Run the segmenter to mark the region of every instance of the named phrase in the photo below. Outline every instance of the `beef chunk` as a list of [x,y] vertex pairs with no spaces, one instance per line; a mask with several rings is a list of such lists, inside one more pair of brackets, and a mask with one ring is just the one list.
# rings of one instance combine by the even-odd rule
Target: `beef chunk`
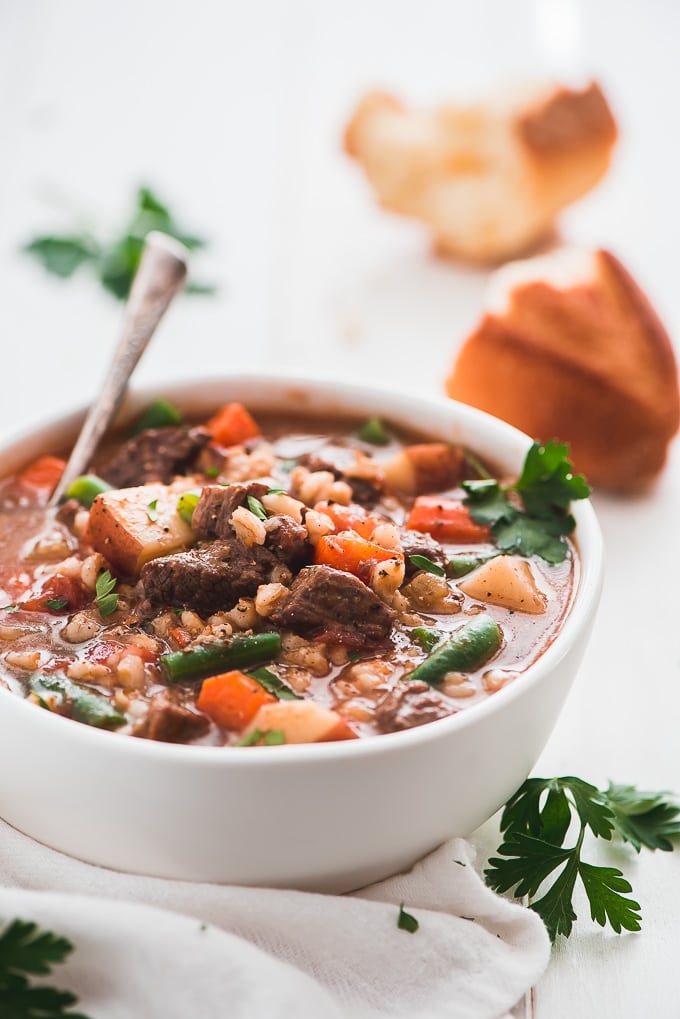
[[191,470],[198,454],[210,439],[209,433],[199,428],[166,427],[157,429],[148,429],[133,437],[123,444],[110,461],[98,470],[99,475],[113,486],[119,488],[135,487],[151,482],[170,483],[175,476]]
[[151,605],[185,607],[193,609],[203,616],[232,608],[240,597],[254,596],[260,584],[266,583],[275,560],[271,552],[261,546],[248,547],[234,535],[228,539],[212,542],[187,551],[153,559],[142,568],[141,577],[146,598]]
[[298,460],[299,465],[304,466],[311,471],[330,471],[337,480],[345,480],[352,488],[353,500],[361,505],[371,507],[380,499],[384,486],[381,476],[369,477],[355,477],[352,472],[356,465],[356,449],[351,446],[343,445],[338,442],[325,444],[316,451],[304,454]]
[[266,522],[265,526],[267,533],[265,545],[276,557],[279,561],[296,569],[308,561],[311,553],[311,548],[306,529],[303,525],[297,524],[291,517],[284,515],[271,516]]
[[247,485],[233,484],[226,486],[204,486],[192,517],[192,527],[200,538],[231,538],[233,531],[230,520],[235,509],[246,504],[248,496],[261,500],[269,489],[267,485],[255,482]]
[[420,569],[409,561],[409,557],[415,555],[424,556],[443,568],[447,565],[448,557],[438,542],[428,534],[410,530],[404,530],[401,535],[401,542],[405,558],[406,578],[411,577]]
[[[351,574],[324,565],[303,569],[293,581],[290,597],[270,618],[275,624],[288,628],[304,636],[322,636],[325,632],[332,639],[339,643],[369,644],[382,642],[389,634],[394,614],[378,597],[372,590]],[[343,640],[343,631],[351,635],[353,640]]]
[[207,717],[188,708],[182,703],[181,691],[168,689],[152,695],[147,716],[134,731],[134,735],[153,740],[177,743],[187,743],[205,734],[211,725]]
[[391,732],[404,730],[454,714],[456,710],[444,696],[424,682],[416,680],[412,681],[399,681],[395,686],[377,705],[375,713],[376,722],[381,732]]

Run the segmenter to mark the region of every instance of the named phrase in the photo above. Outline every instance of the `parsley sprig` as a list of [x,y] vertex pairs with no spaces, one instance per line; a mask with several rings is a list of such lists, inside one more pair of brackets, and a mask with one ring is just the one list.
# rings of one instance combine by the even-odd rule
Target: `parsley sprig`
[[[602,926],[608,923],[618,934],[622,930],[637,931],[641,929],[640,904],[628,896],[633,890],[618,868],[591,865],[581,858],[584,841],[588,828],[594,837],[610,840],[615,833],[639,852],[642,847],[672,851],[671,837],[680,835],[680,807],[664,792],[642,792],[633,787],[611,784],[603,791],[579,778],[569,776],[549,779],[529,778],[507,803],[500,820],[505,839],[485,872],[486,883],[499,892],[514,890],[515,896],[531,898],[530,907],[542,917],[552,941],[559,935],[569,936],[576,916],[572,903],[576,882],[580,878],[589,901],[592,920]],[[574,845],[564,847],[567,837],[575,822],[576,832]],[[544,884],[552,875],[552,882],[546,891]]]
[[116,579],[113,578],[109,570],[105,570],[98,575],[95,583],[96,595],[96,603],[102,617],[107,617],[118,609],[119,594],[113,593],[117,583]]
[[[125,299],[139,263],[146,235],[153,230],[159,230],[179,240],[191,251],[202,249],[208,242],[180,227],[167,206],[147,187],[140,187],[137,192],[135,204],[131,217],[119,235],[104,240],[82,230],[60,235],[49,234],[36,237],[23,248],[26,253],[36,258],[49,273],[63,279],[69,278],[84,265],[93,270],[101,285],[118,299]],[[184,292],[198,294],[212,294],[216,290],[214,286],[189,280]]]
[[568,547],[564,537],[573,531],[576,522],[569,512],[570,501],[587,498],[591,491],[583,476],[574,474],[566,444],[551,441],[544,444],[534,442],[526,457],[521,476],[513,485],[503,487],[494,478],[462,482],[467,495],[465,502],[475,523],[490,526],[495,543],[502,552],[516,552],[527,556],[537,555],[553,565],[566,559]]
[[39,930],[35,923],[15,918],[0,934],[0,1015],[9,1016],[16,1019],[88,1019],[83,1014],[70,1011],[71,1007],[77,1003],[77,998],[73,993],[42,985],[31,986],[27,975],[48,975],[54,965],[63,962],[74,948],[69,941],[50,932]]

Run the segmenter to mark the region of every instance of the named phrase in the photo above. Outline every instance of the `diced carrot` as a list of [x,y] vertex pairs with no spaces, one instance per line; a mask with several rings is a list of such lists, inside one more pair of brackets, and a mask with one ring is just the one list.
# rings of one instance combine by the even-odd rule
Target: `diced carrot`
[[184,648],[191,642],[192,637],[189,631],[180,626],[173,626],[168,629],[169,636],[173,639],[180,649]]
[[406,525],[410,529],[431,534],[435,538],[442,541],[474,543],[491,541],[490,529],[475,522],[470,515],[468,508],[459,500],[442,498],[435,496],[420,496],[415,501]]
[[219,727],[240,732],[251,721],[263,705],[276,702],[276,698],[270,694],[255,680],[238,670],[233,670],[222,674],[205,679],[196,702],[198,709],[210,717]]
[[388,549],[348,531],[320,537],[315,549],[315,564],[328,566],[353,574],[366,583],[369,581],[372,568],[376,563],[396,558],[403,558],[402,552],[392,549]]
[[256,422],[244,406],[237,402],[232,402],[221,408],[206,424],[206,428],[211,434],[215,442],[222,446],[227,447],[241,443],[248,439],[257,437],[261,435],[261,430]]
[[53,491],[61,477],[65,466],[65,460],[54,456],[47,455],[39,458],[28,465],[20,472],[18,479],[21,485],[31,489],[38,493],[49,495]]
[[371,535],[380,521],[378,517],[368,514],[364,507],[354,503],[347,506],[336,503],[320,502],[315,505],[314,509],[328,516],[334,522],[336,534],[341,531],[352,530],[364,538],[370,539]]

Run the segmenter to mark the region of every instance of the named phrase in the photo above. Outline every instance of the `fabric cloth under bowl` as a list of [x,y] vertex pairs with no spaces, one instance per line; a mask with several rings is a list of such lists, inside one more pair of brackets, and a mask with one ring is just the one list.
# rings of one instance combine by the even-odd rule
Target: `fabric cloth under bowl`
[[[186,1019],[190,1016],[214,1019],[382,1019],[497,1019],[512,1008],[543,971],[549,959],[549,942],[541,920],[534,912],[501,898],[485,887],[474,866],[474,851],[466,841],[454,838],[420,861],[411,871],[345,896],[174,881],[119,873],[87,864],[46,848],[0,821],[0,928],[17,916],[68,937],[76,949],[45,981],[78,994],[78,1009],[94,1019]],[[400,902],[420,922],[415,934],[397,927]]]

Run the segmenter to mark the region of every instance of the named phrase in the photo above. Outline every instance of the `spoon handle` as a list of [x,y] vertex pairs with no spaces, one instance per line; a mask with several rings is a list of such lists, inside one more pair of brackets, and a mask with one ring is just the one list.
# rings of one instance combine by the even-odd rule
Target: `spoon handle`
[[86,470],[103,435],[120,406],[130,377],[170,302],[185,282],[187,271],[186,249],[179,242],[156,230],[148,234],[138,269],[134,278],[126,308],[119,340],[99,395],[92,403],[61,478],[50,499],[49,505],[56,505],[75,478]]

